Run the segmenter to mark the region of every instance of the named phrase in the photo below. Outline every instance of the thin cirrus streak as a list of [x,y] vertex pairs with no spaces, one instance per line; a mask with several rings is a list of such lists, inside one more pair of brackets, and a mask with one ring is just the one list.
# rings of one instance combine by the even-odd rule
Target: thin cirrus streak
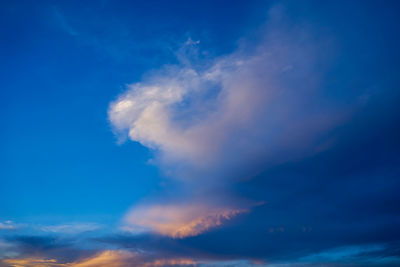
[[143,267],[153,267],[172,266],[197,266],[196,262],[190,259],[161,259],[157,260],[153,261],[155,262],[146,263]]
[[219,208],[212,208],[209,206],[198,204],[174,205],[170,204],[168,205],[146,205],[134,207],[126,216],[125,221],[126,225],[122,228],[130,232],[146,231],[151,231],[166,236],[174,238],[181,238],[199,235],[200,234],[206,231],[221,225],[224,222],[231,219],[239,214],[249,211],[245,209]]
[[76,234],[86,232],[88,232],[100,229],[102,226],[98,224],[92,223],[71,223],[69,224],[53,225],[43,226],[39,228],[44,232],[61,233]]

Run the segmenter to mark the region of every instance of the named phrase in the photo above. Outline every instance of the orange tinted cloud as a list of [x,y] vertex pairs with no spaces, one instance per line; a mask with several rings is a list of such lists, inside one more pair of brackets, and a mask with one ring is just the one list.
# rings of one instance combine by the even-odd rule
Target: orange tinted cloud
[[6,264],[6,266],[15,267],[41,267],[66,266],[68,265],[57,263],[58,262],[54,259],[49,259],[29,258],[26,258],[22,259],[6,259],[2,260],[2,263]]
[[125,263],[132,259],[133,260],[135,256],[133,253],[128,252],[120,250],[106,250],[92,257],[84,259],[84,260],[66,265],[69,267],[121,267],[126,266]]
[[170,204],[168,205],[146,205],[133,208],[126,217],[127,226],[125,228],[126,230],[135,231],[148,230],[153,231],[162,235],[169,236],[175,238],[181,238],[198,235],[212,228],[222,225],[226,221],[241,213],[248,211],[243,209],[221,208],[212,208],[199,204]]
[[140,255],[130,252],[121,250],[105,250],[98,254],[75,262],[67,263],[59,263],[54,259],[27,258],[21,259],[6,259],[1,262],[7,266],[14,267],[125,267],[129,266],[142,267],[152,267],[175,266],[194,266],[197,264],[192,260],[183,258],[171,259],[167,259],[145,260],[140,257]]
[[145,265],[145,267],[153,267],[172,266],[196,266],[196,262],[192,260],[188,259],[159,259]]

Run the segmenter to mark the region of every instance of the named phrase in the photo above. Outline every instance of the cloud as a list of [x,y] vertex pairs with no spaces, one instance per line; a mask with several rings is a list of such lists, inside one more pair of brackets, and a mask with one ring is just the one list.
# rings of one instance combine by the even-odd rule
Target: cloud
[[[181,63],[176,65],[165,65],[144,75],[141,81],[128,85],[126,91],[120,95],[109,105],[108,116],[111,124],[119,137],[126,137],[147,147],[155,153],[156,162],[167,175],[181,180],[190,181],[201,180],[202,185],[229,179],[243,179],[242,174],[257,165],[270,166],[304,157],[320,151],[330,145],[324,134],[345,120],[355,106],[359,104],[355,99],[345,106],[336,99],[329,98],[321,84],[325,68],[328,68],[329,62],[326,50],[329,46],[323,37],[316,38],[307,27],[300,25],[295,28],[287,25],[274,17],[278,12],[271,12],[271,19],[260,32],[258,42],[242,41],[236,50],[230,54],[212,58],[191,57],[189,52],[177,53]],[[184,44],[180,51],[190,50],[193,44]]]
[[[328,101],[318,87],[322,69],[325,63],[321,63],[322,41],[311,37],[305,28],[299,31],[273,21],[262,33],[258,43],[243,42],[233,53],[219,57],[190,60],[190,49],[192,42],[185,44],[178,54],[181,63],[176,65],[166,65],[145,75],[142,81],[127,86],[127,90],[110,104],[108,112],[109,119],[117,135],[136,141],[152,150],[155,155],[155,162],[166,175],[184,184],[172,198],[184,197],[187,205],[145,205],[132,208],[124,220],[135,229],[142,228],[149,229],[157,233],[174,237],[186,237],[200,234],[243,212],[241,200],[235,198],[230,190],[233,184],[257,174],[259,167],[266,168],[317,153],[329,145],[324,134],[342,121],[350,110],[342,107],[338,109],[336,101]],[[227,210],[219,204],[229,198],[230,205]]]
[[180,266],[195,266],[196,262],[192,260],[183,258],[169,259],[155,259],[155,260],[143,258],[140,254],[122,250],[105,250],[94,255],[74,262],[61,263],[54,259],[33,258],[11,259],[5,259],[1,262],[10,267],[51,267],[55,266],[74,267],[123,267],[127,266],[146,267]]
[[196,262],[190,259],[163,259],[159,260],[154,260],[156,261],[143,265],[147,267],[153,266],[155,267],[168,266],[197,266]]
[[[141,81],[127,86],[127,90],[110,103],[108,114],[110,122],[118,136],[138,142],[152,150],[155,156],[155,162],[166,175],[184,184],[172,198],[183,197],[188,205],[145,205],[132,208],[124,221],[135,228],[146,228],[160,234],[175,237],[185,237],[201,234],[242,212],[240,206],[246,206],[230,190],[232,185],[255,175],[262,169],[315,154],[330,146],[326,133],[342,122],[349,113],[354,102],[347,106],[340,105],[333,99],[328,99],[320,87],[322,72],[328,63],[324,59],[324,41],[311,36],[305,27],[295,29],[283,24],[274,18],[276,12],[271,12],[273,18],[261,32],[259,41],[255,43],[243,41],[234,53],[214,58],[191,60],[187,52],[193,44],[185,44],[178,54],[181,63],[176,65],[166,65],[145,75]],[[227,211],[219,204],[228,198],[231,203]]]
[[[312,54],[303,43],[301,48],[296,39],[290,44],[283,43],[271,44],[267,40],[253,50],[250,55],[240,51],[204,64],[210,66],[205,69],[199,69],[193,66],[168,66],[145,80],[128,86],[128,90],[110,105],[109,118],[116,131],[122,133],[127,130],[129,138],[157,151],[166,163],[186,163],[193,167],[207,167],[230,163],[247,162],[262,154],[268,163],[275,160],[281,150],[288,149],[293,151],[292,155],[286,156],[286,160],[295,156],[295,152],[304,149],[304,143],[308,144],[320,133],[337,123],[340,116],[338,110],[333,111],[309,101],[309,97],[319,97],[312,82],[318,77],[312,71]],[[294,70],[302,72],[301,77],[296,77]],[[313,150],[313,145],[304,150]],[[305,53],[308,58],[298,56]]]
[[18,228],[18,226],[11,221],[10,220],[6,220],[8,221],[0,222],[0,230],[14,230]]
[[26,258],[24,259],[7,259],[3,260],[3,263],[6,264],[11,267],[43,267],[62,266],[67,266],[63,264],[58,264],[56,260],[54,259],[46,259],[30,258]]
[[[353,261],[359,257],[358,263],[362,260],[365,261],[365,254],[384,251],[385,247],[380,244],[375,244],[373,245],[356,246],[340,247],[307,256],[300,259],[299,258],[299,262],[340,262],[349,261],[349,262]],[[371,257],[368,261],[372,261]]]
[[[366,35],[351,44],[345,42],[348,37],[359,31],[349,22],[349,29],[343,30],[345,24],[329,22],[332,31],[341,33],[329,40],[342,40],[340,53],[336,55],[331,69],[329,57],[336,50],[325,44],[322,32],[330,32],[317,26],[317,37],[299,22],[294,28],[287,25],[279,8],[270,12],[280,15],[262,29],[255,44],[245,40],[232,54],[197,61],[183,60],[181,64],[163,67],[144,76],[141,81],[127,86],[127,90],[109,105],[109,119],[117,134],[142,144],[154,152],[155,162],[165,174],[185,184],[181,188],[169,193],[172,199],[184,199],[185,205],[151,204],[134,206],[126,216],[127,228],[150,230],[166,237],[179,237],[179,227],[204,222],[210,213],[211,227],[194,231],[195,238],[178,238],[173,240],[202,252],[234,259],[238,254],[245,258],[267,259],[273,262],[295,262],[308,255],[324,256],[324,252],[347,246],[394,242],[399,236],[398,225],[399,215],[397,189],[399,184],[398,143],[398,93],[391,93],[398,85],[394,71],[385,65],[393,55],[367,57],[376,54],[375,39]],[[247,214],[240,225],[206,231],[217,226],[215,217],[225,206],[218,204],[231,196],[229,210],[240,210],[241,202],[239,196],[257,201],[264,200],[269,204]],[[199,204],[198,214],[191,210]],[[331,259],[319,258],[322,263]],[[244,247],[250,239],[252,244]]]
[[0,230],[5,230],[14,231],[18,230],[20,233],[23,232],[36,231],[56,233],[69,234],[76,234],[80,233],[93,231],[101,229],[103,226],[97,223],[87,222],[80,222],[68,223],[52,225],[39,225],[23,223],[16,223],[12,221],[8,220],[9,221],[0,222]]
[[[334,67],[326,71],[332,51],[298,22],[295,27],[269,23],[260,31],[255,44],[245,40],[233,53],[213,58],[187,59],[185,53],[198,43],[190,39],[178,53],[180,64],[164,66],[145,75],[142,80],[130,85],[109,107],[109,119],[117,134],[142,144],[154,152],[156,164],[168,175],[184,183],[182,187],[172,189],[156,201],[136,205],[125,215],[124,228],[133,231],[150,231],[157,234],[120,234],[104,246],[109,249],[116,247],[127,250],[86,251],[87,247],[103,249],[102,245],[90,243],[95,241],[74,236],[74,241],[56,237],[60,233],[78,233],[90,229],[92,225],[82,226],[68,224],[35,227],[50,233],[52,237],[22,237],[0,242],[0,250],[9,262],[61,266],[141,266],[191,264],[213,260],[208,266],[249,266],[248,258],[291,266],[316,265],[345,265],[351,260],[364,263],[372,261],[372,265],[398,265],[400,230],[400,195],[399,128],[398,65],[397,41],[391,36],[395,27],[386,22],[387,13],[388,8],[377,4],[367,15],[363,6],[351,4],[357,11],[357,18],[346,3],[303,6],[292,2],[292,16],[316,25],[318,34],[324,33],[337,34],[331,39],[342,39],[341,50],[335,57]],[[114,33],[103,38],[85,37],[85,31],[78,27],[79,37],[89,39],[84,42],[103,47],[111,39],[111,50],[125,59],[124,46],[132,47],[126,36],[113,27],[105,28],[107,21],[99,26]],[[252,205],[242,205],[240,197],[265,201],[269,204],[254,209],[239,218]],[[0,227],[8,234],[15,224],[4,222]],[[360,104],[358,119],[351,111]],[[270,12],[282,15],[278,7]],[[123,47],[114,41],[120,39],[124,42]],[[370,14],[385,14],[385,19]],[[141,46],[150,44],[141,40]],[[140,53],[143,58],[150,53]],[[371,109],[371,101],[377,106]],[[368,244],[379,244],[371,248]],[[229,197],[234,200],[224,202]]]
[[93,266],[94,267],[96,266],[101,267],[115,267],[124,266],[124,262],[126,262],[130,259],[134,257],[132,253],[127,252],[123,251],[104,251],[95,256],[85,259],[84,259],[78,262],[70,264],[67,266],[76,267],[89,267]]
[[55,18],[59,25],[62,30],[71,36],[76,36],[80,34],[70,25],[66,18],[60,10],[59,8],[55,7],[54,6],[53,11]]
[[0,239],[0,258],[9,257],[14,257],[18,256],[18,253],[15,251],[16,249],[15,245],[11,243],[4,240]]
[[220,208],[212,208],[203,204],[166,204],[162,205],[148,205],[136,206],[127,214],[125,219],[126,225],[123,229],[133,232],[137,232],[149,230],[165,236],[169,236],[175,238],[181,238],[193,236],[200,234],[208,230],[221,225],[225,221],[229,220],[241,213],[248,212],[244,209]]
[[9,259],[3,260],[3,263],[7,264],[7,266],[14,267],[43,267],[62,266],[67,266],[64,264],[60,264],[54,259],[44,259],[30,258],[26,258],[24,259]]
[[98,224],[94,223],[70,223],[70,224],[50,225],[46,226],[42,226],[40,229],[45,232],[62,233],[71,234],[75,234],[92,231],[102,228],[102,226]]

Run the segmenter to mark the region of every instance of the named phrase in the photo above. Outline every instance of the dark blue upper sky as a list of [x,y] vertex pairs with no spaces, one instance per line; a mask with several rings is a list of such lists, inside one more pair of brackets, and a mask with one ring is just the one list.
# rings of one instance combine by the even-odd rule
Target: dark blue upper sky
[[[285,263],[303,265],[395,266],[400,263],[400,155],[400,78],[400,4],[396,1],[102,1],[1,1],[0,7],[0,266],[16,266],[18,259],[21,266],[38,266],[48,259],[74,266],[88,262],[86,266],[160,266],[192,265],[209,266],[247,266]],[[91,263],[97,256],[105,265]]]

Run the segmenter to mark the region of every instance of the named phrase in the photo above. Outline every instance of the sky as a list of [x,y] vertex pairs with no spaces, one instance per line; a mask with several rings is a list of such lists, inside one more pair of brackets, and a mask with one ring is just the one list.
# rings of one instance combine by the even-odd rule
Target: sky
[[396,1],[293,1],[279,0],[223,1],[110,1],[5,1],[0,6],[0,267],[37,267],[64,266],[73,267],[188,266],[211,267],[299,266],[400,266],[400,261],[400,55],[400,4]]

